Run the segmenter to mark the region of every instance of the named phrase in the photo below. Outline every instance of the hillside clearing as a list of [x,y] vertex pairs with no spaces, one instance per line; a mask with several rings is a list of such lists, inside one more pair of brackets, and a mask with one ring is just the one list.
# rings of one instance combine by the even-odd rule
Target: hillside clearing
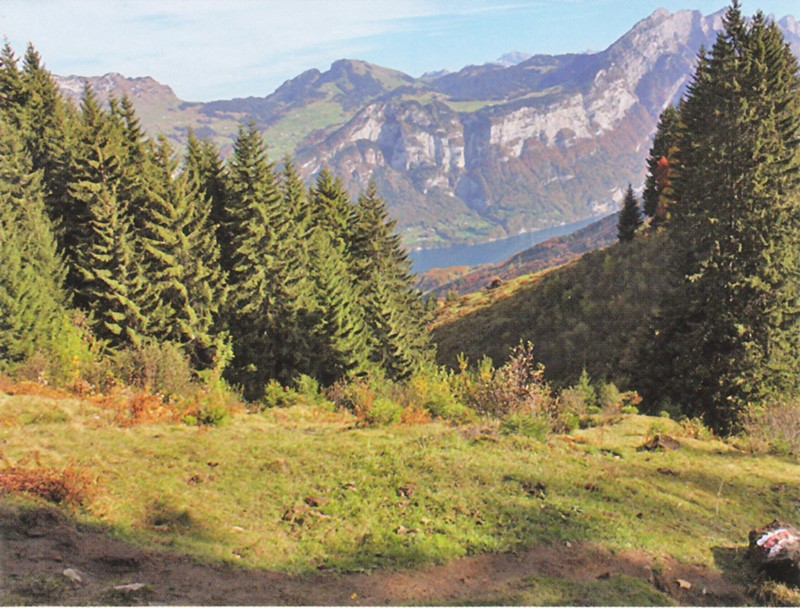
[[[305,406],[236,416],[225,427],[208,429],[171,424],[119,428],[105,410],[81,400],[1,395],[0,438],[6,470],[74,468],[97,480],[96,493],[82,508],[57,510],[40,500],[7,495],[2,500],[4,554],[16,556],[0,569],[1,603],[127,603],[131,598],[113,596],[112,585],[139,582],[147,584],[148,601],[163,603],[523,603],[657,604],[675,600],[682,604],[742,604],[753,577],[743,557],[748,530],[776,517],[796,521],[800,504],[797,462],[770,456],[756,456],[716,439],[692,439],[693,429],[663,418],[618,415],[597,420],[598,426],[543,442],[499,433],[495,425],[453,427],[438,423],[361,429],[350,416]],[[651,436],[667,432],[681,445],[676,451],[648,452],[637,449]],[[75,567],[89,581],[73,588],[61,571]],[[676,579],[692,582],[692,590],[677,588]]]

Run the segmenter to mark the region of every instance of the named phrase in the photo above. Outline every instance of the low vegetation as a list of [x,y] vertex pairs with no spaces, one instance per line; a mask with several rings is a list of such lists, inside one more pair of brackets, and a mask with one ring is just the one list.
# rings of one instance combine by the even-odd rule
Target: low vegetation
[[[82,521],[106,526],[109,534],[149,550],[165,550],[190,555],[203,562],[221,562],[298,573],[332,569],[346,572],[417,567],[488,552],[510,552],[536,547],[600,546],[615,552],[640,551],[656,564],[662,556],[721,573],[743,584],[753,578],[744,560],[729,557],[745,547],[748,529],[775,517],[792,518],[800,506],[800,496],[792,482],[800,473],[796,460],[753,452],[751,442],[718,439],[699,423],[622,413],[625,405],[594,402],[592,413],[554,433],[551,426],[531,433],[520,415],[519,403],[541,405],[541,386],[534,380],[535,391],[504,393],[505,402],[517,415],[502,419],[458,413],[459,425],[433,415],[420,416],[407,409],[398,417],[371,416],[382,399],[375,398],[368,409],[335,407],[318,395],[315,404],[296,390],[290,404],[232,414],[223,426],[203,426],[153,419],[138,425],[120,424],[117,411],[104,402],[65,396],[39,396],[30,388],[2,396],[0,488],[6,505],[14,494],[63,505]],[[610,603],[669,603],[669,597],[646,581],[614,578],[582,583],[559,579],[531,579],[495,602],[549,602],[549,596],[574,604],[590,589]],[[641,450],[655,435],[673,437],[677,450]],[[408,388],[434,402],[437,389],[415,381]],[[589,390],[587,384],[573,388],[585,401],[609,390]],[[365,387],[349,387],[353,403],[367,403]],[[68,488],[65,494],[52,492],[55,486]],[[785,598],[800,599],[784,588]]]

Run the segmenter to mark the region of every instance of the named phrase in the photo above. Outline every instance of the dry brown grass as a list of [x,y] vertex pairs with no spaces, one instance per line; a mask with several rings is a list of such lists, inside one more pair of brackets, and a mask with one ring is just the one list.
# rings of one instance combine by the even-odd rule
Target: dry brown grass
[[68,466],[60,470],[47,467],[40,467],[7,466],[0,470],[0,493],[20,493],[36,496],[52,503],[73,506],[86,506],[97,494],[97,479],[84,467]]

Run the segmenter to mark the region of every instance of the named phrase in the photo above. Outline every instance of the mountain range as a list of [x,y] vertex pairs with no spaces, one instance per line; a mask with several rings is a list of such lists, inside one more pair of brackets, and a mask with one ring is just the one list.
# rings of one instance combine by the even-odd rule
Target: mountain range
[[[337,60],[325,73],[311,68],[266,96],[198,103],[181,101],[169,87],[149,78],[126,78],[116,73],[87,79],[101,97],[129,95],[147,131],[162,132],[180,145],[190,129],[216,143],[227,155],[242,120],[253,119],[264,134],[274,161],[291,154],[303,177],[310,182],[323,166],[330,167],[355,194],[373,178],[397,221],[402,238],[409,247],[420,248],[485,241],[607,213],[616,208],[627,184],[642,185],[646,156],[661,110],[681,97],[690,80],[700,45],[711,46],[722,24],[722,11],[705,17],[698,11],[669,12],[660,8],[602,52],[552,56],[511,53],[493,63],[416,77],[358,60]],[[795,53],[800,52],[800,25],[789,15],[777,22]],[[65,93],[77,101],[86,78],[78,76],[56,77]]]

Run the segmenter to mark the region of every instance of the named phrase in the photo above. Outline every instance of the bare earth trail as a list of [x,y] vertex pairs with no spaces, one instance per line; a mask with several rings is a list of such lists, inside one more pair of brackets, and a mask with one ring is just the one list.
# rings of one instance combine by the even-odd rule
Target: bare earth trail
[[[201,564],[186,556],[142,549],[109,537],[100,530],[80,526],[60,512],[47,506],[20,514],[0,510],[0,597],[4,586],[19,594],[24,581],[41,580],[59,581],[57,595],[25,597],[26,602],[46,604],[79,604],[128,603],[210,605],[356,605],[486,603],[512,597],[532,576],[584,581],[624,574],[644,581],[669,594],[680,605],[742,605],[750,603],[743,584],[711,570],[679,564],[669,558],[657,559],[640,552],[613,553],[590,543],[535,547],[519,553],[479,555],[413,571],[342,574],[329,572],[295,576],[283,573],[250,570],[233,565]],[[135,591],[113,590],[114,586],[141,582],[147,586]],[[82,580],[72,582],[62,572],[72,568]],[[690,588],[681,585],[678,580],[690,582]],[[734,549],[720,550],[732,554]]]

